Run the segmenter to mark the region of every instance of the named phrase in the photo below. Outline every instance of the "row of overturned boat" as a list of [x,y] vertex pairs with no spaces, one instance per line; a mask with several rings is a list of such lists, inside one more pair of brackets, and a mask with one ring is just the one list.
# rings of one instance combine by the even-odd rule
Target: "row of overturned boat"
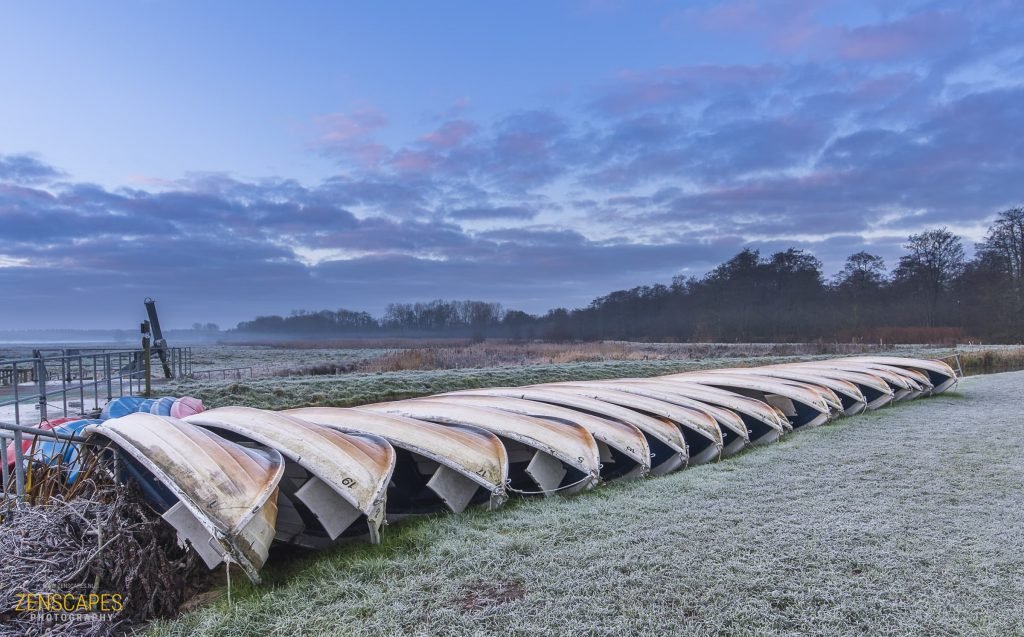
[[509,496],[566,495],[587,491],[603,482],[657,476],[731,456],[750,446],[769,444],[796,430],[820,426],[835,418],[875,410],[891,403],[948,391],[958,380],[952,368],[940,361],[893,357],[859,357],[745,368],[721,369],[645,378],[568,382],[468,390],[351,408],[314,407],[276,411],[227,406],[179,418],[139,412],[85,426],[83,431],[122,480],[137,481],[148,501],[211,568],[225,562],[237,564],[255,582],[275,542],[319,549],[347,539],[367,538],[376,543],[386,522],[407,516],[444,511],[458,513],[473,505],[499,509]]

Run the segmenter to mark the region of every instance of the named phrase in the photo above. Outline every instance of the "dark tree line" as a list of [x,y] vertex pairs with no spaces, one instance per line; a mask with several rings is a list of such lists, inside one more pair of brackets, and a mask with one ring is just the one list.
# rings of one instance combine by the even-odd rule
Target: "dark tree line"
[[500,332],[505,319],[515,312],[505,312],[500,304],[477,301],[455,301],[436,300],[425,303],[389,304],[380,320],[365,312],[355,312],[347,310],[311,312],[297,309],[288,317],[262,316],[250,321],[239,323],[235,332],[274,335],[314,336],[318,337],[392,335],[417,337],[422,336],[471,336],[481,338]]
[[677,277],[668,285],[658,284],[613,292],[578,310],[554,309],[539,316],[479,301],[442,301],[390,305],[381,318],[347,310],[312,312],[298,311],[287,317],[261,317],[238,325],[235,332],[299,336],[367,336],[372,335],[500,337],[516,339],[582,340],[605,339],[699,341],[804,341],[822,339],[917,342],[969,338],[1014,342],[1024,339],[1024,208],[1002,211],[971,259],[966,259],[961,239],[944,227],[909,236],[904,253],[890,271],[881,257],[863,251],[849,256],[842,270],[830,280],[824,278],[821,261],[806,251],[791,249],[764,256],[757,250],[745,249],[703,277]]

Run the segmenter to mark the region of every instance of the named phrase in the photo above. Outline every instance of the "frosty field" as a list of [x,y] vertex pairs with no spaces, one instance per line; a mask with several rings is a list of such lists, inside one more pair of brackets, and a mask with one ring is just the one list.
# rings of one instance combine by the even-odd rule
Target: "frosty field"
[[[845,344],[693,344],[605,342],[572,344],[540,343],[419,344],[413,347],[408,341],[354,349],[322,347],[305,348],[231,345],[195,348],[196,369],[228,366],[216,361],[229,360],[235,365],[256,365],[256,378],[237,381],[181,379],[170,384],[161,392],[198,396],[209,406],[243,405],[271,409],[311,406],[351,406],[463,389],[559,381],[650,376],[703,369],[757,365],[878,352],[877,347]],[[981,352],[996,363],[978,371],[998,371],[1024,368],[1024,349],[1019,346],[960,346],[957,351],[966,352],[965,365]],[[949,348],[908,345],[883,351],[887,353],[938,359],[955,353]]]
[[967,378],[956,393],[912,402],[791,435],[782,442],[718,463],[638,482],[609,485],[575,498],[520,501],[499,511],[411,520],[387,528],[382,546],[349,545],[315,556],[278,556],[260,588],[234,582],[232,607],[224,599],[175,621],[157,624],[149,632],[158,636],[315,635],[565,635],[673,634],[678,635],[1024,635],[1024,426],[1019,397],[1024,371]]

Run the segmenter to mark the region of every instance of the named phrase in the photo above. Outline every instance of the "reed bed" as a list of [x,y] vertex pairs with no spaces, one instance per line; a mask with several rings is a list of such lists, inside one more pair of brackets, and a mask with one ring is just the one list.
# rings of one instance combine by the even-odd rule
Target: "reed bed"
[[[156,618],[173,616],[186,599],[197,591],[207,576],[200,568],[195,553],[178,547],[175,532],[145,502],[135,486],[116,484],[107,464],[95,453],[83,452],[72,463],[33,464],[26,476],[26,499],[20,503],[9,492],[0,503],[0,594],[0,636],[69,636],[99,637],[128,634],[140,625]],[[77,478],[69,486],[66,479],[71,471],[77,471]]]

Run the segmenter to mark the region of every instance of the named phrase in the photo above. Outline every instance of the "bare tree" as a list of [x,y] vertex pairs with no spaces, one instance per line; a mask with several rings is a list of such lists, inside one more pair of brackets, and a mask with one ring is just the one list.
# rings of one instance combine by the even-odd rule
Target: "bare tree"
[[865,251],[860,251],[848,257],[843,268],[835,277],[833,281],[834,288],[840,295],[844,306],[848,306],[849,310],[845,315],[845,322],[854,327],[863,327],[869,318],[868,313],[869,308],[874,308],[880,305],[883,288],[886,282],[886,266],[883,258]]
[[1012,283],[1015,300],[1019,307],[1024,304],[1024,208],[1013,208],[1000,213],[990,229],[984,242],[978,245],[978,251],[991,257],[1009,278]]
[[903,247],[909,252],[901,258],[894,277],[896,282],[905,286],[918,297],[925,312],[925,323],[929,328],[936,325],[940,303],[953,282],[961,273],[964,267],[964,254],[961,239],[945,228],[926,231],[909,237]]

